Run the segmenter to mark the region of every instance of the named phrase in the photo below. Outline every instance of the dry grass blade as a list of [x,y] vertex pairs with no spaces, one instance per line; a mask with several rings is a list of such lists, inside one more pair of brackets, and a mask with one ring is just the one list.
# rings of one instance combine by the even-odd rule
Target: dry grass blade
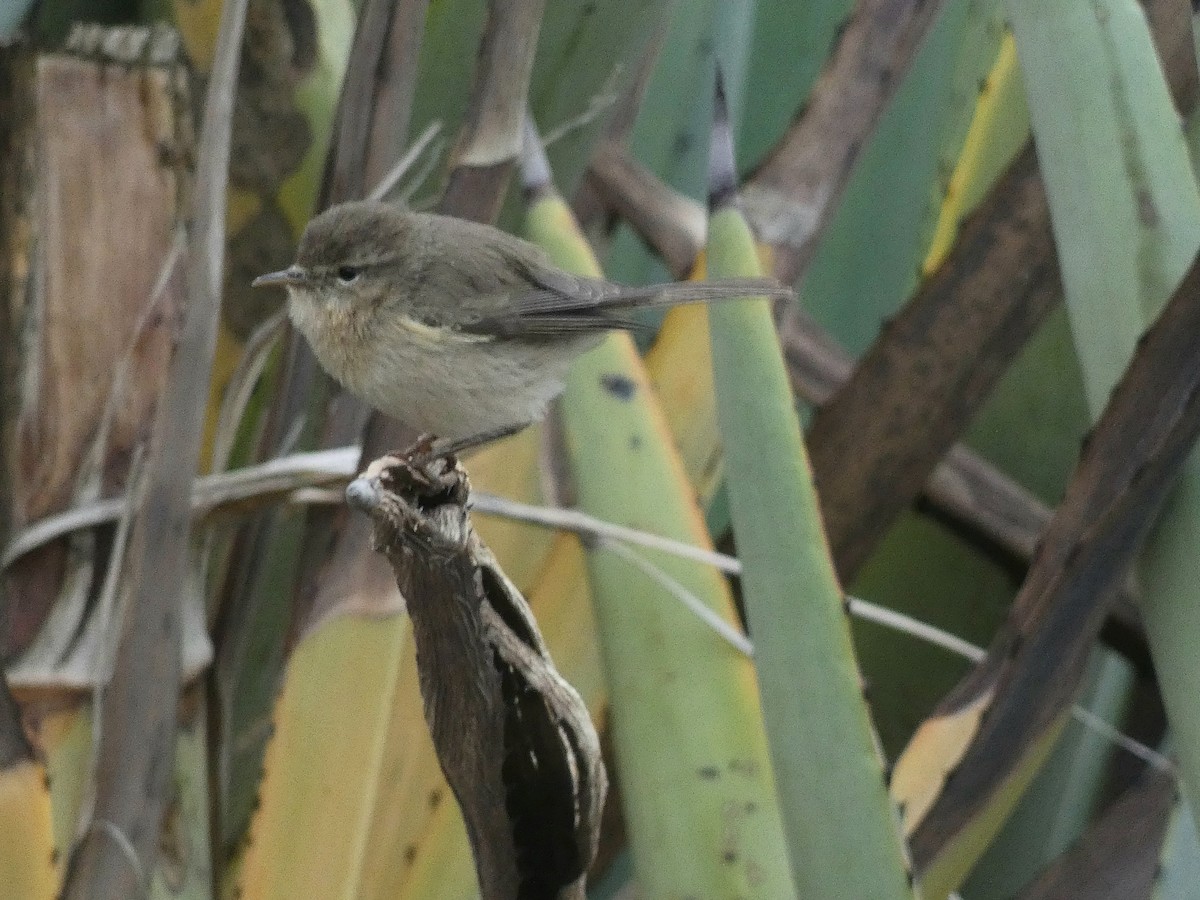
[[1054,517],[1007,622],[995,639],[987,657],[943,702],[938,710],[947,713],[987,697],[987,713],[966,747],[952,778],[945,782],[911,834],[911,846],[919,867],[927,865],[1003,790],[1014,790],[1013,778],[1032,776],[1024,762],[1063,721],[1083,673],[1086,658],[1110,599],[1200,432],[1200,261],[1199,257],[1158,320],[1148,331],[1087,444],[1063,502]]
[[659,16],[659,20],[638,62],[632,77],[626,89],[613,105],[604,133],[605,140],[621,146],[627,142],[632,134],[660,56],[671,34],[672,16],[675,11],[672,4],[667,4]]
[[747,214],[764,241],[775,248],[774,274],[787,284],[795,283],[803,274],[861,152],[898,84],[902,81],[923,36],[941,7],[939,0],[858,0],[802,112],[744,187],[742,195]]
[[659,585],[737,651],[748,657],[753,657],[753,644],[740,629],[732,625],[707,606],[692,592],[660,567],[616,540],[601,538],[598,545],[608,552],[620,557]]
[[[360,455],[358,446],[347,446],[329,450],[292,454],[263,463],[200,477],[194,483],[191,501],[194,515],[202,516],[212,512],[249,512],[276,501],[282,496],[298,490],[324,487],[346,482],[353,473]],[[20,557],[47,543],[74,531],[90,528],[117,519],[126,502],[122,495],[73,508],[37,521],[19,532],[0,555],[0,568],[7,566]]]
[[445,213],[481,221],[492,221],[497,215],[522,145],[526,101],[545,1],[541,0],[490,0],[488,17],[479,52],[479,61],[461,135],[440,210]]
[[255,328],[246,341],[238,364],[228,381],[220,407],[214,435],[210,467],[212,472],[220,472],[227,469],[237,435],[254,390],[266,366],[277,339],[283,331],[286,323],[286,314],[282,311],[272,316]]
[[[428,126],[409,147],[392,168],[371,190],[368,199],[373,200],[387,200],[402,178],[406,176],[433,145],[433,151],[428,155],[434,163],[442,142],[434,143],[443,128],[441,121],[434,121]],[[427,163],[417,170],[418,177],[415,181],[417,185],[428,175],[429,167]],[[415,187],[406,188],[404,196],[410,196]]]
[[224,249],[225,202],[234,95],[244,26],[246,0],[233,0],[223,11],[216,60],[209,85],[199,152],[186,279],[188,301],[178,345],[149,445],[146,480],[129,549],[128,584],[131,592],[130,615],[122,624],[112,681],[101,700],[104,724],[99,736],[97,793],[93,821],[95,825],[72,857],[64,897],[134,897],[144,891],[158,851],[161,825],[171,790],[178,698],[182,629],[179,602],[189,557],[191,483],[199,460],[202,419],[218,325]]

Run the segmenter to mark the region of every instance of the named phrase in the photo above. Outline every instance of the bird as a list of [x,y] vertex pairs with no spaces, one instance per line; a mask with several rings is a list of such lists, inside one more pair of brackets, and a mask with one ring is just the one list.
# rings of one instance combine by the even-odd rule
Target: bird
[[791,291],[772,278],[752,277],[634,286],[573,274],[556,267],[540,247],[492,226],[445,215],[413,211],[382,201],[354,201],[332,206],[312,219],[304,230],[292,266],[254,279],[253,287],[285,286],[289,318],[310,344],[319,363],[337,381],[374,408],[423,432],[425,450],[434,437],[456,451],[515,432],[544,418],[549,403],[562,391],[572,362],[614,330],[640,327],[631,316],[637,309],[739,298],[791,296]]

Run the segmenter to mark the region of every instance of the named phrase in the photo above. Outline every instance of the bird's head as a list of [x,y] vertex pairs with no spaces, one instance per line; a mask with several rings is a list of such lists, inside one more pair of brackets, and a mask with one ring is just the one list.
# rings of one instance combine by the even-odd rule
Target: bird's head
[[411,228],[408,216],[392,205],[375,201],[358,201],[333,206],[312,219],[302,235],[295,262],[286,269],[260,276],[252,282],[253,287],[282,286],[287,288],[294,315],[301,306],[314,313],[327,309],[364,309],[377,305],[386,298],[396,278],[405,269],[404,254]]

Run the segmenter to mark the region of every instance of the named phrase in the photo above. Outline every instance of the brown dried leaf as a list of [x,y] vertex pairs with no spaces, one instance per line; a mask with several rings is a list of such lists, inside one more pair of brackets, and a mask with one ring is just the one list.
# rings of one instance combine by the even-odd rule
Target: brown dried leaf
[[912,831],[911,847],[919,869],[927,867],[1004,791],[1008,797],[1033,773],[1029,758],[1065,718],[1107,605],[1200,432],[1200,256],[1161,315],[1140,342],[1138,350],[1087,443],[1063,502],[1052,520],[1006,624],[997,635],[986,658],[938,707],[948,715],[986,692],[994,697],[953,774],[938,788],[937,797]]

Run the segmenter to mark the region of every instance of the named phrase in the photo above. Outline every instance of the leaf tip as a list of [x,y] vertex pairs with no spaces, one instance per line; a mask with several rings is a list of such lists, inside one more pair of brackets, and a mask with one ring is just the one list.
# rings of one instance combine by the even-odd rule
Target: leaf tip
[[737,192],[737,174],[732,131],[722,71],[718,62],[715,75],[713,119],[710,140],[709,171],[709,210],[716,210],[736,202]]
[[553,178],[545,148],[532,115],[526,111],[523,126],[523,135],[520,161],[521,183],[527,197],[532,198],[553,190]]

